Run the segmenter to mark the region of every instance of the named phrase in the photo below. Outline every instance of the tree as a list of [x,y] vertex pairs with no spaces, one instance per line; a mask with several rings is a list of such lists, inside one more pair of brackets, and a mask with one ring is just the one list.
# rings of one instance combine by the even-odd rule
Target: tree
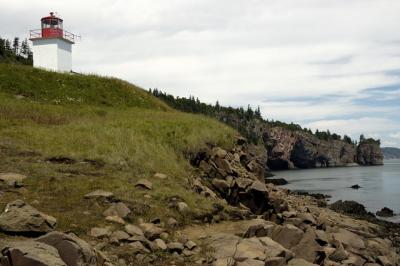
[[20,53],[22,55],[26,58],[27,58],[30,51],[30,50],[27,39],[25,39],[21,42]]
[[12,54],[11,45],[11,44],[9,40],[7,40],[9,39],[5,40],[4,49],[6,55],[10,54],[11,52]]
[[346,143],[351,144],[354,142],[352,140],[349,136],[345,135],[344,134],[343,139]]
[[0,56],[4,56],[5,52],[5,40],[1,38],[0,39]]
[[362,134],[361,133],[359,141],[360,143],[364,141],[365,141],[365,136]]
[[13,51],[14,55],[18,55],[19,51],[19,38],[17,37],[15,37],[13,43]]
[[261,118],[262,117],[261,114],[260,106],[259,105],[255,111],[255,114],[257,118]]

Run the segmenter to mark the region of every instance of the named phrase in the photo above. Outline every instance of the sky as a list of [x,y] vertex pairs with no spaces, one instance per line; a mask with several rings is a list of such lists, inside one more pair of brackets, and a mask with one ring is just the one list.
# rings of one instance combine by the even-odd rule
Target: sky
[[28,30],[40,27],[40,18],[52,11],[57,12],[64,20],[64,28],[83,37],[74,47],[73,62],[75,71],[120,77],[146,89],[157,88],[177,96],[194,96],[207,103],[214,103],[218,100],[223,105],[260,107],[265,118],[298,123],[306,127],[345,134],[357,139],[360,134],[381,139],[383,146],[400,146],[400,0],[167,0],[39,0],[0,0],[0,36],[9,38],[15,36],[28,37]]

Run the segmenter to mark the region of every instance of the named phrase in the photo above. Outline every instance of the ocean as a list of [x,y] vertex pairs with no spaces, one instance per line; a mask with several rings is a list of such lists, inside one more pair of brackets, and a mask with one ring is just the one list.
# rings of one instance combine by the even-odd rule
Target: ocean
[[[313,193],[321,193],[331,195],[329,202],[332,203],[338,200],[354,200],[364,205],[367,210],[374,213],[384,207],[392,209],[397,215],[387,220],[395,222],[400,222],[400,160],[386,160],[383,166],[357,167],[330,168],[301,170],[279,171],[274,173],[277,178],[284,178],[290,183],[282,187],[297,191],[305,191]],[[349,187],[356,184],[360,185],[362,188],[355,190]]]

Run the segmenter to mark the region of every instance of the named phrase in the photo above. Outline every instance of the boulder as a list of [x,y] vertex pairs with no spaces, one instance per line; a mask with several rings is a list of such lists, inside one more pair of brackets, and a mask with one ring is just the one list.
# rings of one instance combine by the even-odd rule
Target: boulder
[[0,216],[0,230],[10,233],[33,234],[41,234],[49,232],[54,230],[57,223],[56,218],[45,214],[37,210],[31,206],[25,203],[21,200],[17,200],[6,205],[4,212]]
[[270,266],[285,266],[286,264],[285,258],[281,257],[271,257],[273,258],[269,258],[265,260],[265,265]]
[[236,253],[235,251],[234,258],[238,261],[242,261],[248,259],[264,260],[266,259],[265,250],[266,249],[264,245],[256,238],[250,238],[246,239],[242,239],[239,243],[236,248]]
[[167,225],[172,228],[175,228],[179,226],[179,224],[177,220],[171,217],[171,219],[170,217],[167,221]]
[[152,184],[149,180],[145,179],[140,179],[135,185],[136,187],[140,187],[145,189],[152,190],[153,186]]
[[189,249],[189,250],[193,250],[196,246],[197,248],[197,244],[194,242],[190,240],[185,243],[185,247]]
[[219,261],[217,265],[232,265],[230,264],[223,264],[224,260],[226,262],[227,260],[231,261],[231,259],[235,254],[237,246],[239,242],[240,238],[234,235],[228,234],[219,233],[212,236],[211,241],[209,246],[215,250],[213,257]]
[[19,174],[15,173],[0,173],[0,188],[3,187],[14,188],[18,188],[23,186],[23,179],[24,181],[27,177],[24,175]]
[[237,261],[235,265],[236,266],[264,266],[266,265],[264,261],[252,259],[248,259],[241,261]]
[[269,209],[271,209],[271,206],[269,204],[269,199],[268,194],[269,196],[267,189],[265,185],[259,181],[253,181],[251,185],[247,188],[245,192],[239,192],[239,196],[238,200],[244,205],[250,209],[254,214],[262,214]]
[[281,245],[270,238],[268,237],[262,237],[258,240],[266,247],[265,254],[267,258],[281,257],[284,258],[284,262],[285,262],[293,258],[295,255],[293,252],[285,248]]
[[223,159],[219,157],[217,157],[214,161],[218,168],[222,170],[229,175],[232,174],[233,174],[233,172],[231,164],[225,159]]
[[273,230],[271,238],[275,241],[279,243],[286,248],[289,249],[297,245],[303,237],[304,233],[302,230],[293,225],[289,224],[288,224],[284,226],[276,226]]
[[212,185],[220,192],[225,194],[230,187],[226,180],[214,178],[212,181]]
[[126,226],[125,224],[125,231],[129,234],[133,236],[134,235],[140,236],[144,236],[144,234],[142,230],[141,228],[140,230],[140,228],[136,226],[131,224],[127,224]]
[[149,252],[151,251],[144,247],[144,246],[141,242],[137,241],[129,244],[129,250],[134,254],[136,254],[141,253],[139,254],[151,253]]
[[131,213],[131,211],[124,203],[120,202],[116,203],[113,203],[108,209],[103,212],[103,214],[105,217],[110,216],[117,216],[124,219],[125,218]]
[[255,219],[248,221],[246,224],[247,229],[243,235],[243,237],[248,238],[254,237],[254,236],[258,237],[262,237],[270,235],[274,226],[273,224],[262,219]]
[[211,152],[211,156],[214,158],[222,158],[222,159],[226,157],[227,155],[227,151],[219,147],[214,147],[216,148],[213,148]]
[[88,243],[83,240],[72,234],[66,234],[59,232],[51,232],[35,240],[37,241],[46,244],[55,248],[58,252],[62,260],[68,265],[78,265],[97,266],[97,258],[96,253],[92,247]]
[[288,266],[319,266],[316,264],[314,264],[307,261],[303,259],[296,259],[298,258],[291,260],[288,262]]
[[377,216],[384,217],[393,217],[394,215],[394,214],[393,210],[390,209],[386,207],[383,208],[379,211],[376,212]]
[[146,238],[152,241],[160,237],[160,236],[164,231],[165,233],[165,229],[162,228],[155,225],[151,223],[144,223],[140,224],[140,226],[143,231]]
[[176,206],[177,206],[178,211],[182,213],[187,212],[189,210],[189,206],[184,202],[178,202]]
[[108,216],[105,218],[106,220],[107,221],[120,224],[124,225],[125,223],[125,222],[121,217],[117,216]]
[[183,251],[184,247],[182,243],[176,242],[171,242],[167,244],[167,247],[170,252],[176,252],[181,253]]
[[351,247],[355,249],[365,249],[365,247],[366,247],[363,239],[359,236],[345,229],[339,229],[339,231],[337,233],[333,233],[332,236],[333,239],[338,241],[344,245],[346,247]]
[[363,188],[357,184],[350,187],[350,188],[358,190],[357,189]]
[[317,261],[318,253],[320,250],[320,246],[316,240],[317,237],[313,227],[309,227],[305,232],[302,237],[300,241],[296,246],[291,249],[296,255],[296,258],[300,258],[304,259],[308,261],[313,261],[313,262]]
[[121,241],[128,240],[130,237],[130,235],[123,231],[119,230],[117,230],[112,233],[110,237],[110,241],[114,243],[117,243]]
[[109,228],[104,228],[94,227],[96,228],[92,228],[89,234],[91,236],[96,238],[100,238],[107,237],[111,235],[111,232]]
[[362,216],[368,216],[372,215],[368,213],[363,205],[354,201],[344,201],[340,200],[330,205],[331,209],[337,212],[353,215]]
[[7,261],[11,266],[67,266],[67,264],[62,260],[58,251],[56,248],[51,246],[43,243],[30,240],[28,241],[21,241],[9,243],[2,251],[2,257],[1,262]]
[[283,178],[266,178],[265,181],[266,184],[273,184],[277,186],[287,185],[288,183],[288,181]]
[[165,242],[163,241],[165,240],[159,239],[155,239],[153,242],[153,246],[156,247],[156,250],[166,250],[168,248]]

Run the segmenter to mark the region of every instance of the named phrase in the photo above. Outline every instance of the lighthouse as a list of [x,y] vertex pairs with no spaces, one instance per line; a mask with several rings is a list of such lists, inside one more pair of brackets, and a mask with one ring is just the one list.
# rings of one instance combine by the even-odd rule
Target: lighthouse
[[63,29],[63,20],[52,12],[48,16],[41,18],[41,29],[30,30],[30,39],[33,44],[33,66],[59,72],[72,72],[72,45],[75,43],[77,36]]

